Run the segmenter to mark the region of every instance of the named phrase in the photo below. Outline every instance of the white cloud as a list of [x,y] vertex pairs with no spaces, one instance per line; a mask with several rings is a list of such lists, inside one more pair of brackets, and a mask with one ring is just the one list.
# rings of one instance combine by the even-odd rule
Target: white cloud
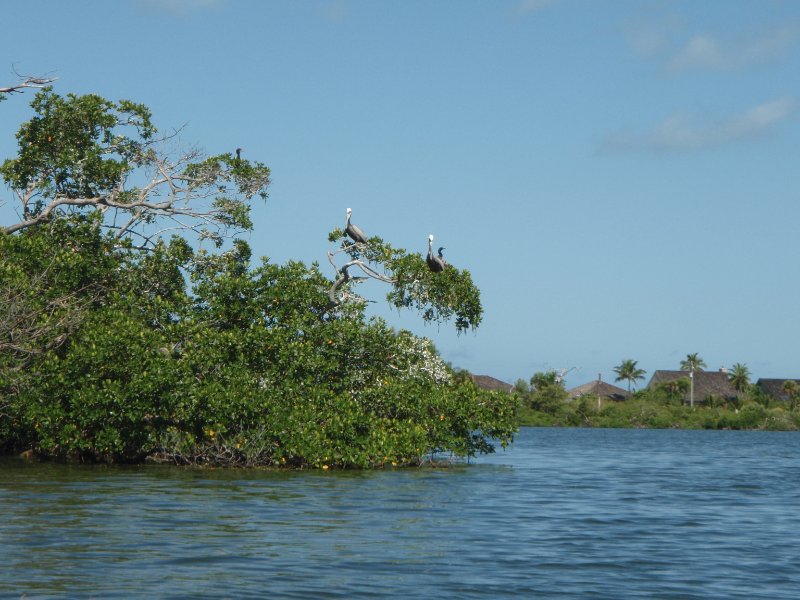
[[798,108],[797,100],[789,97],[784,97],[767,102],[725,119],[709,122],[700,117],[683,114],[675,114],[665,119],[650,132],[638,133],[627,131],[620,131],[607,135],[600,145],[601,150],[605,152],[634,152],[638,151],[675,152],[688,151],[723,145],[756,137],[773,129],[792,115]]
[[137,0],[141,5],[149,9],[160,10],[175,15],[185,15],[194,11],[209,8],[220,4],[225,0]]
[[727,58],[720,47],[718,42],[709,36],[703,35],[695,35],[669,62],[670,69],[674,71],[683,70],[694,66],[699,67],[703,67],[712,69],[719,68],[727,62]]
[[648,57],[655,55],[662,51],[667,44],[667,40],[665,34],[661,32],[653,30],[645,30],[644,29],[629,32],[627,37],[631,45],[637,53],[643,56]]
[[322,7],[323,14],[326,19],[335,23],[343,23],[348,16],[350,11],[347,5],[341,1],[332,1]]
[[657,24],[631,23],[622,26],[623,32],[633,50],[640,56],[646,59],[661,62],[669,72],[678,73],[693,70],[722,71],[733,71],[762,65],[781,60],[800,45],[800,22],[794,21],[750,31],[743,31],[739,35],[719,34],[708,32],[691,32],[685,19],[675,15],[665,15],[659,18]]
[[658,58],[675,49],[674,37],[681,35],[685,27],[685,22],[681,17],[670,14],[668,15],[660,15],[655,24],[638,21],[631,21],[622,25],[621,29],[629,44],[638,55],[647,59]]
[[740,37],[736,39],[724,39],[708,34],[695,34],[667,60],[667,68],[675,73],[693,69],[716,70],[734,70],[771,62],[782,58],[800,43],[800,24],[788,23],[758,33]]
[[547,7],[555,2],[557,0],[521,0],[515,10],[520,14],[525,14],[537,12]]

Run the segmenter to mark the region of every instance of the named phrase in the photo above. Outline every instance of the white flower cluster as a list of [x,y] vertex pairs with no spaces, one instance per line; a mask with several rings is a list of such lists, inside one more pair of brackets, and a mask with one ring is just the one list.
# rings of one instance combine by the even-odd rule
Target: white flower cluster
[[427,338],[415,336],[407,332],[402,332],[398,337],[398,344],[400,351],[396,366],[399,370],[404,371],[409,378],[418,378],[431,379],[438,384],[452,383],[452,377],[446,364],[437,353],[431,341]]

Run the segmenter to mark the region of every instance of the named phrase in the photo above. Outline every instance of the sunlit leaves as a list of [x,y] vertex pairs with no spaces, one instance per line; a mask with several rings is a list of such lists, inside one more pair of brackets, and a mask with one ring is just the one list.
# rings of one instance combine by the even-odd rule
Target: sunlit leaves
[[125,101],[116,104],[95,95],[76,96],[72,94],[62,97],[53,93],[51,88],[47,88],[36,95],[31,104],[37,115],[22,126],[17,135],[19,150],[17,158],[6,160],[0,168],[0,173],[11,187],[21,189],[36,185],[45,199],[60,195],[70,198],[97,197],[106,194],[119,185],[135,164],[140,164],[142,144],[155,133],[148,109],[143,105]]
[[271,171],[265,165],[224,154],[207,157],[197,150],[178,151],[172,144],[173,134],[157,138],[149,109],[144,105],[125,100],[115,103],[92,94],[59,96],[48,87],[37,94],[31,103],[36,115],[21,126],[17,135],[19,150],[17,158],[6,160],[0,167],[0,174],[17,196],[22,221],[4,226],[6,231],[13,232],[71,214],[93,212],[102,213],[101,226],[115,232],[118,238],[135,237],[140,246],[151,248],[165,231],[190,230],[200,239],[210,239],[218,246],[230,235],[252,228],[249,203],[256,196],[266,200]]
[[[462,456],[491,451],[490,437],[508,443],[514,431],[514,399],[477,390],[470,380],[454,376],[428,340],[394,330],[380,319],[366,319],[357,273],[384,281],[391,305],[418,311],[426,322],[454,321],[459,333],[479,325],[482,315],[479,293],[468,271],[452,267],[432,274],[421,255],[404,251],[375,236],[363,244],[342,243],[330,260],[344,259],[330,279],[317,266],[291,260],[281,266],[264,259],[254,266],[249,245],[238,239],[221,251],[224,236],[251,228],[250,199],[265,196],[270,179],[269,167],[228,153],[206,157],[194,151],[173,157],[159,148],[148,108],[128,101],[111,102],[94,95],[60,97],[47,88],[34,98],[35,117],[20,128],[18,157],[3,163],[0,173],[22,204],[22,222],[0,230],[0,317],[0,450],[31,450],[42,456],[97,461],[169,460],[180,464],[265,465],[326,468],[416,465],[442,450]],[[190,230],[195,239],[211,239],[217,250],[194,250],[183,237],[166,238],[176,229]],[[329,240],[339,243],[344,233],[336,229]]]
[[[425,322],[442,323],[454,319],[456,328],[459,333],[476,328],[482,320],[483,311],[480,299],[480,292],[473,282],[469,271],[449,265],[441,272],[431,272],[424,257],[419,253],[410,253],[401,248],[395,248],[377,236],[368,239],[366,243],[354,243],[348,240],[342,242],[338,252],[344,253],[352,261],[362,262],[372,268],[381,269],[390,286],[386,299],[398,309],[407,308],[418,311]],[[329,235],[329,240],[334,242],[339,240],[345,235],[341,229],[334,229]]]
[[18,377],[0,418],[0,448],[34,449],[38,454],[92,460],[139,461],[147,457],[184,464],[266,465],[322,468],[399,466],[420,464],[437,451],[468,455],[491,450],[489,437],[508,443],[515,428],[514,400],[508,395],[497,396],[477,390],[471,381],[453,377],[429,341],[392,329],[380,320],[370,320],[353,304],[329,310],[327,291],[332,282],[315,267],[296,262],[278,265],[265,261],[253,268],[249,248],[242,240],[221,254],[194,253],[181,238],[157,244],[151,253],[112,248],[107,239],[89,220],[63,220],[19,235],[1,237],[9,252],[0,275],[0,289],[58,259],[64,266],[48,280],[48,293],[88,293],[87,283],[95,282],[90,308],[62,345],[44,351],[29,364],[36,377]]

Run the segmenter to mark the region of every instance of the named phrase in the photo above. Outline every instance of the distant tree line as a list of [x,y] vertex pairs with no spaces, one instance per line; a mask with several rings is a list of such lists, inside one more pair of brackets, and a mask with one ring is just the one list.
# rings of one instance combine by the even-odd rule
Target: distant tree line
[[[749,369],[743,363],[736,363],[728,371],[728,380],[738,394],[726,397],[710,396],[698,400],[694,407],[684,402],[690,386],[690,373],[704,370],[707,364],[696,354],[689,354],[680,364],[680,370],[688,372],[686,377],[662,382],[651,388],[634,391],[627,400],[617,401],[588,394],[572,399],[555,371],[535,373],[529,381],[519,380],[512,390],[520,405],[520,422],[524,425],[557,426],[736,429],[800,430],[800,386],[793,380],[785,381],[782,388],[786,401],[776,400],[751,383]],[[625,359],[615,368],[616,380],[627,382],[630,390],[636,382],[644,379],[645,371],[637,367],[637,360]]]

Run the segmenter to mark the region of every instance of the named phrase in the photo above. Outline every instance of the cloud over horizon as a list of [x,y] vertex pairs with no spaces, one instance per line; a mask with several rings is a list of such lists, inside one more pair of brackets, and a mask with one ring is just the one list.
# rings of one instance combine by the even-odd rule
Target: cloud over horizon
[[537,12],[555,3],[557,0],[520,0],[516,8],[516,12],[519,14],[527,14]]
[[209,8],[221,4],[224,0],[137,0],[138,4],[149,9],[165,12],[175,16],[183,16],[195,11]]
[[760,32],[733,39],[725,39],[705,33],[693,35],[665,64],[670,72],[679,72],[695,69],[718,71],[736,70],[770,62],[781,59],[800,43],[800,23],[786,23]]
[[772,63],[785,59],[791,52],[800,47],[800,20],[789,21],[763,28],[742,31],[737,35],[707,31],[692,31],[685,18],[679,15],[662,15],[657,24],[629,23],[623,26],[623,31],[629,45],[639,57],[659,63],[668,73],[677,74],[690,71],[705,71],[728,72],[742,70]]
[[754,138],[773,129],[797,111],[798,101],[791,97],[784,97],[762,103],[743,112],[721,120],[712,121],[699,115],[691,115],[684,113],[677,113],[668,117],[649,132],[635,132],[623,130],[607,134],[600,142],[599,149],[601,153],[621,153],[645,151],[658,152],[684,152],[719,146]]

